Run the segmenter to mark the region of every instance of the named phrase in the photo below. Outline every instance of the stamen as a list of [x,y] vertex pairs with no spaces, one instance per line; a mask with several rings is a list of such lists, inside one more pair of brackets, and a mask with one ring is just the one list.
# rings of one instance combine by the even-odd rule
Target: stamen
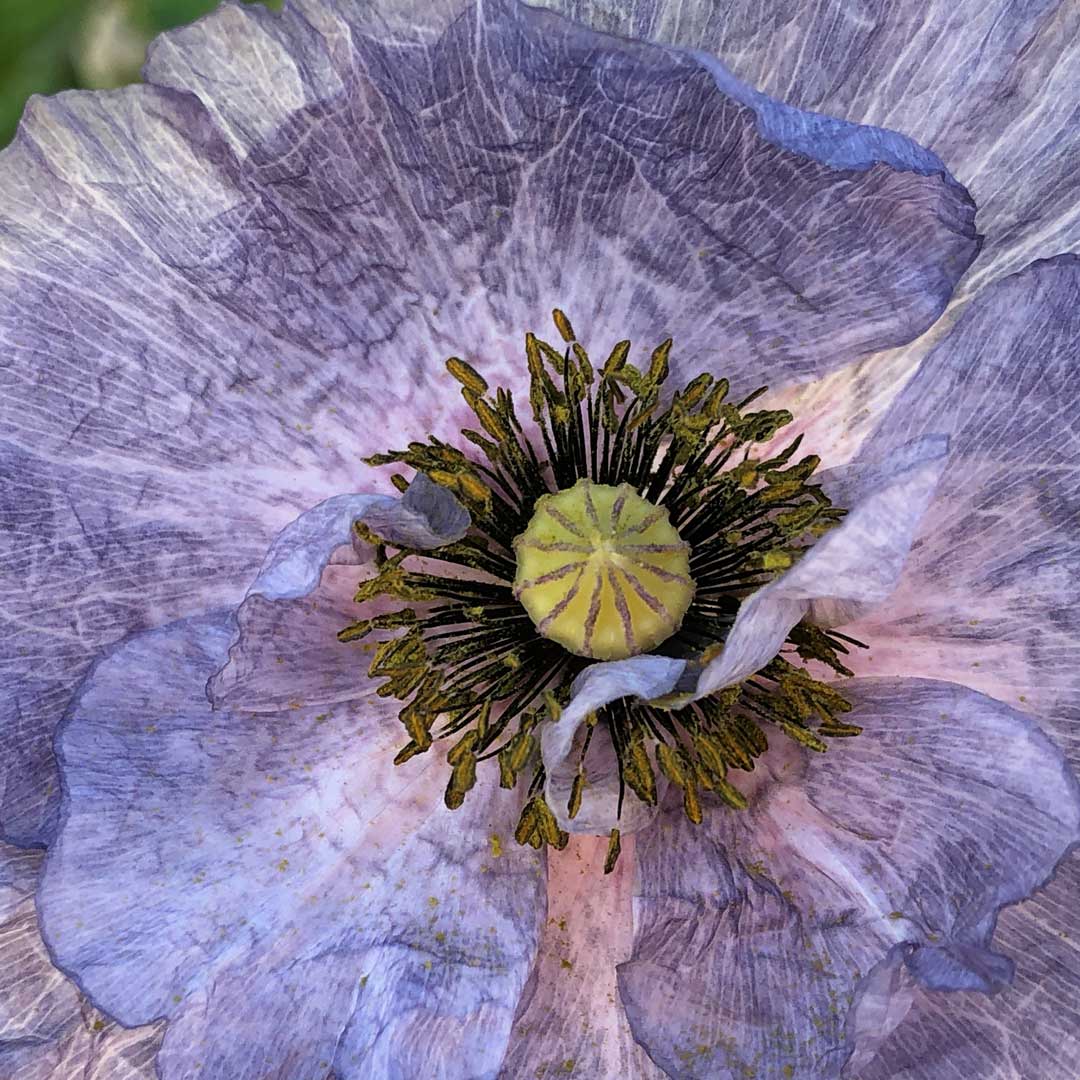
[[[732,404],[727,381],[700,374],[666,402],[661,393],[670,373],[671,340],[655,348],[644,371],[629,364],[630,341],[619,341],[597,370],[565,314],[553,312],[564,352],[528,332],[524,338],[531,412],[541,445],[527,439],[510,394],[489,384],[471,364],[455,356],[446,362],[481,430],[461,432],[478,459],[435,438],[368,459],[370,465],[404,464],[453,492],[471,514],[472,528],[465,539],[430,552],[396,551],[358,524],[360,538],[377,544],[376,577],[358,587],[357,603],[390,596],[404,606],[355,621],[337,635],[344,642],[376,637],[369,674],[384,681],[376,693],[398,699],[408,740],[394,760],[398,765],[452,736],[445,804],[458,808],[474,785],[479,764],[495,758],[503,788],[530,777],[516,838],[533,846],[566,846],[567,834],[546,802],[536,727],[558,717],[574,679],[591,662],[655,650],[702,666],[720,650],[744,598],[798,559],[805,547],[844,516],[810,480],[820,461],[812,454],[794,461],[802,436],[777,451],[761,452],[793,418],[786,410],[749,410],[764,388]],[[841,718],[851,708],[837,687],[815,679],[803,664],[822,664],[842,678],[852,674],[842,659],[862,642],[800,622],[789,634],[783,653],[743,683],[676,710],[627,698],[590,715],[566,809],[569,819],[577,815],[588,781],[584,759],[594,736],[610,738],[619,765],[619,812],[626,789],[653,806],[659,797],[655,771],[682,790],[685,814],[698,823],[709,800],[739,809],[746,800],[726,776],[729,769],[750,770],[767,747],[767,725],[815,751],[861,730]],[[618,828],[611,833],[605,872],[613,870],[621,848]],[[408,489],[405,476],[390,477],[398,490]]]

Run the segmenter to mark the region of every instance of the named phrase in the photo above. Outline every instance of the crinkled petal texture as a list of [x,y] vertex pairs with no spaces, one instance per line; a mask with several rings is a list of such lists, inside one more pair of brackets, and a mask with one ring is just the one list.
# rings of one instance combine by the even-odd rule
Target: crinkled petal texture
[[160,1041],[160,1030],[154,1026],[127,1030],[93,1008],[81,997],[75,985],[53,966],[40,934],[34,900],[44,858],[43,852],[20,849],[0,842],[0,998],[0,1079],[5,1080],[69,1080],[77,1076],[92,1080],[154,1080],[154,1057]]
[[[268,540],[304,507],[355,487],[359,457],[399,438],[455,434],[464,407],[442,374],[443,357],[461,353],[499,383],[520,384],[520,336],[558,303],[599,348],[629,335],[650,344],[674,334],[680,365],[725,369],[739,385],[803,376],[913,338],[936,318],[976,250],[972,203],[932,156],[904,139],[867,169],[831,166],[829,126],[809,120],[789,144],[688,55],[602,36],[509,0],[402,5],[303,0],[280,14],[231,5],[154,46],[142,87],[35,100],[0,166],[0,472],[4,547],[2,676],[7,687],[0,798],[5,834],[23,844],[47,841],[55,827],[58,789],[49,745],[52,727],[96,652],[129,632],[237,602]],[[880,140],[856,131],[871,159]]]
[[[865,456],[883,454],[928,430],[951,431],[951,456],[892,600],[878,612],[844,629],[872,646],[852,657],[852,667],[868,674],[938,676],[971,686],[1037,715],[1066,753],[1074,769],[1080,769],[1080,682],[1075,661],[1080,644],[1080,438],[1075,405],[1080,388],[1080,258],[1065,256],[1040,262],[986,290],[969,305],[949,337],[927,357],[865,447]],[[901,1076],[929,1080],[957,1075],[1069,1077],[1080,1069],[1080,1049],[1073,1034],[1079,1027],[1080,969],[1074,944],[1080,937],[1076,904],[1064,900],[1078,870],[1074,859],[1050,890],[1033,898],[1003,919],[1004,941],[1033,961],[1020,971],[1024,987],[999,1003],[965,1002],[945,1025],[932,1006],[916,1010],[923,1043],[903,1041],[887,1052]],[[1026,1037],[1004,1038],[1003,1032],[1026,1032]]]
[[969,295],[997,278],[1018,271],[1032,259],[1080,247],[1080,222],[1075,195],[1075,176],[1080,165],[1080,114],[1075,88],[1080,78],[1080,10],[1072,0],[1034,0],[1019,4],[1009,0],[862,0],[856,8],[847,0],[642,0],[628,5],[605,0],[539,0],[544,4],[604,30],[709,51],[749,84],[792,106],[902,132],[936,152],[974,195],[987,245],[960,291]]
[[905,1015],[919,987],[992,993],[1010,981],[1014,963],[990,944],[998,909],[1027,895],[1047,880],[1061,856],[1080,836],[1080,790],[1060,754],[1029,716],[966,688],[932,680],[858,679],[845,685],[863,735],[808,762],[805,751],[774,745],[744,813],[714,812],[694,828],[672,804],[664,825],[638,835],[637,932],[631,959],[619,968],[619,988],[635,1036],[672,1078],[814,1077],[860,1076],[880,1043]]
[[[44,935],[57,962],[99,1006],[128,1026],[164,1017],[169,1021],[157,1065],[164,1080],[198,1075],[213,1080],[319,1077],[495,1077],[536,951],[543,915],[543,866],[534,852],[509,842],[518,802],[494,786],[478,787],[454,816],[443,806],[444,762],[435,754],[395,770],[391,759],[403,736],[393,703],[375,695],[357,647],[339,644],[333,635],[364,565],[348,541],[351,516],[371,508],[371,496],[330,499],[281,533],[237,621],[229,611],[188,619],[132,637],[99,662],[80,688],[57,740],[65,787],[61,831],[49,854],[39,900]],[[306,651],[287,703],[277,699],[279,681],[255,676],[297,649]],[[297,595],[320,566],[319,586],[303,597]],[[415,518],[415,507],[403,506],[391,524]],[[352,669],[351,693],[342,683],[346,662]]]
[[100,663],[84,685],[58,741],[67,789],[64,826],[52,850],[40,896],[44,932],[57,959],[100,1006],[128,1025],[164,1016],[170,1021],[158,1064],[164,1077],[249,1078],[315,1076],[332,1067],[339,1076],[494,1076],[535,950],[542,909],[542,871],[534,852],[508,844],[494,873],[490,836],[513,821],[509,799],[478,790],[452,820],[443,805],[440,762],[398,771],[390,763],[401,732],[392,708],[369,694],[344,705],[270,713],[212,712],[203,691],[206,680],[223,659],[233,633],[231,617],[186,620],[134,638]]
[[912,552],[889,605],[852,625],[872,647],[852,659],[864,673],[934,675],[970,685],[1043,717],[1077,766],[1080,762],[1076,723],[1080,716],[1080,673],[1073,659],[1080,644],[1080,425],[1075,406],[1080,387],[1080,257],[1065,256],[1038,263],[994,286],[970,304],[949,337],[932,352],[880,422],[860,457],[883,457],[927,431],[950,432],[950,457],[937,491],[921,523]]

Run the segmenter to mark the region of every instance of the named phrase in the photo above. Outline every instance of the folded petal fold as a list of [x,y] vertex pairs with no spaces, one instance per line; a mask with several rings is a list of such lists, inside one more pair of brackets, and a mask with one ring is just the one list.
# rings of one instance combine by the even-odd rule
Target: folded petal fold
[[[1022,969],[1025,957],[1004,957],[990,944],[998,912],[1044,885],[1060,858],[1080,839],[1080,789],[1060,754],[1028,716],[965,688],[927,680],[860,679],[844,684],[863,734],[807,761],[805,751],[777,745],[749,776],[750,807],[744,812],[717,811],[694,828],[673,805],[663,825],[637,836],[639,922],[633,957],[620,968],[620,989],[635,1033],[652,1058],[674,1077],[737,1077],[754,1068],[760,1075],[834,1077],[869,1060],[884,1035],[904,1017],[919,984],[937,989],[993,991],[1009,980],[1013,961]],[[948,1011],[949,999],[937,999],[936,1009]]]
[[847,0],[817,0],[810,4],[793,4],[788,0],[734,0],[719,6],[711,0],[656,0],[619,6],[597,0],[541,0],[547,6],[607,31],[708,51],[754,88],[796,108],[900,132],[935,152],[973,193],[987,242],[977,263],[960,287],[961,295],[969,295],[1033,260],[1080,246],[1080,216],[1076,215],[1075,178],[1080,162],[1075,87],[1080,79],[1080,12],[1070,0],[1041,0],[1017,5],[1009,0],[915,0],[898,6],[885,0],[863,0],[856,12]]

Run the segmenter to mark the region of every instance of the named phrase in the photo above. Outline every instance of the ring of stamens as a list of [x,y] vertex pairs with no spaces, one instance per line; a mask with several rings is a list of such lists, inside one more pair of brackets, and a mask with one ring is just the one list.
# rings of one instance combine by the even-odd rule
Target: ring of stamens
[[[475,783],[479,763],[495,758],[503,787],[513,788],[523,773],[532,776],[515,837],[521,844],[564,846],[568,837],[543,797],[545,773],[538,751],[537,725],[558,717],[577,675],[595,659],[650,650],[686,659],[691,671],[719,651],[744,597],[797,560],[802,549],[844,515],[810,479],[819,461],[811,455],[792,462],[802,437],[774,450],[775,434],[793,419],[784,410],[749,410],[764,389],[731,403],[727,381],[702,374],[662,404],[671,340],[654,350],[644,371],[629,364],[630,342],[618,342],[602,367],[596,370],[562,311],[553,315],[566,349],[562,353],[530,333],[525,338],[532,415],[543,448],[526,437],[510,394],[500,389],[492,396],[482,375],[458,357],[446,362],[483,430],[463,430],[477,457],[434,438],[367,459],[370,465],[404,464],[453,492],[469,511],[473,525],[465,539],[431,551],[390,553],[359,523],[360,537],[377,545],[377,576],[359,586],[355,600],[395,597],[402,607],[355,621],[337,635],[341,641],[367,640],[371,676],[385,680],[376,692],[402,701],[400,717],[409,739],[394,760],[398,765],[452,737],[445,803],[455,809]],[[842,659],[855,640],[801,621],[789,634],[782,652],[744,683],[675,710],[625,698],[591,716],[566,814],[575,816],[587,778],[584,759],[597,732],[610,739],[619,764],[619,808],[626,788],[650,805],[657,801],[656,769],[682,790],[685,813],[695,823],[702,819],[701,794],[708,791],[733,808],[746,802],[726,777],[728,769],[750,769],[767,746],[767,726],[818,752],[829,738],[857,735],[860,729],[841,718],[851,707],[838,689],[815,678],[803,665],[811,661],[850,676]],[[599,633],[600,613],[590,631],[591,601],[578,625],[550,618],[561,598],[543,594],[543,548],[529,550],[542,522],[579,483],[596,500],[600,491],[615,491],[663,511],[678,565],[654,564],[676,576],[679,590],[651,627],[631,617],[631,633]],[[605,871],[612,869],[620,849],[619,829],[613,829]],[[406,491],[408,479],[395,473],[394,485]],[[455,568],[440,575],[439,562]]]

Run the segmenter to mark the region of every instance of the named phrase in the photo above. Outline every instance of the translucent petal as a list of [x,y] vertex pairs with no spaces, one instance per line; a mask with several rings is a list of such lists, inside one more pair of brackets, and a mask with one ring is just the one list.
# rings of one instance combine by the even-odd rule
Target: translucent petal
[[[620,989],[635,1035],[671,1077],[737,1077],[748,1067],[765,1076],[837,1077],[848,1061],[861,1068],[889,1027],[903,1019],[919,981],[943,989],[1001,989],[1013,966],[991,940],[998,911],[1038,889],[1080,834],[1080,789],[1059,753],[1029,717],[963,687],[926,680],[866,679],[844,684],[864,733],[808,760],[809,752],[778,741],[744,784],[752,804],[742,813],[718,808],[695,828],[673,804],[664,823],[637,836],[639,920],[633,958],[620,968]],[[952,996],[936,998],[935,1009],[947,1015]]]
[[619,814],[619,773],[617,760],[606,731],[599,729],[591,743],[586,761],[587,782],[583,790],[579,812],[572,819],[568,816],[567,807],[579,763],[583,726],[588,714],[615,700],[630,696],[648,700],[666,694],[676,683],[686,666],[685,661],[661,656],[643,655],[624,660],[604,662],[589,666],[574,681],[570,703],[562,710],[559,721],[546,723],[541,730],[541,752],[546,772],[544,794],[562,829],[577,833],[606,833],[616,826],[629,834],[649,824],[656,811],[632,795],[626,799]]
[[928,0],[904,4],[865,0],[854,6],[847,0],[736,0],[719,6],[711,0],[640,0],[631,5],[602,0],[543,0],[543,4],[610,32],[708,50],[753,87],[798,108],[899,131],[934,151],[974,196],[987,245],[959,290],[969,296],[999,277],[1016,272],[1033,259],[1077,248],[1080,236],[1074,180],[1080,160],[1075,87],[1080,76],[1080,11],[1068,0],[1042,0],[1017,5],[1006,0]]
[[1079,767],[1080,676],[1073,661],[1080,643],[1080,450],[1075,403],[1080,381],[1080,258],[1066,256],[1038,263],[996,285],[971,303],[951,334],[931,353],[863,450],[867,458],[880,456],[928,430],[950,434],[950,458],[896,591],[886,608],[854,624],[848,631],[872,646],[852,656],[855,666],[864,673],[943,677],[975,687],[1040,716]]
[[63,828],[50,853],[38,902],[51,952],[96,1003],[127,1025],[162,1017],[169,1021],[158,1065],[163,1080],[204,1073],[239,1080],[276,1076],[314,1076],[331,1067],[341,1080],[377,1075],[494,1076],[534,954],[542,915],[542,867],[534,852],[507,842],[496,867],[491,836],[510,833],[517,816],[513,798],[479,787],[453,816],[441,805],[445,766],[433,756],[396,771],[389,760],[402,735],[392,706],[373,696],[318,712],[307,707],[274,714],[211,710],[204,693],[206,678],[220,665],[232,636],[232,619],[224,614],[179,623],[132,638],[100,663],[83,686],[58,739],[66,790]]

